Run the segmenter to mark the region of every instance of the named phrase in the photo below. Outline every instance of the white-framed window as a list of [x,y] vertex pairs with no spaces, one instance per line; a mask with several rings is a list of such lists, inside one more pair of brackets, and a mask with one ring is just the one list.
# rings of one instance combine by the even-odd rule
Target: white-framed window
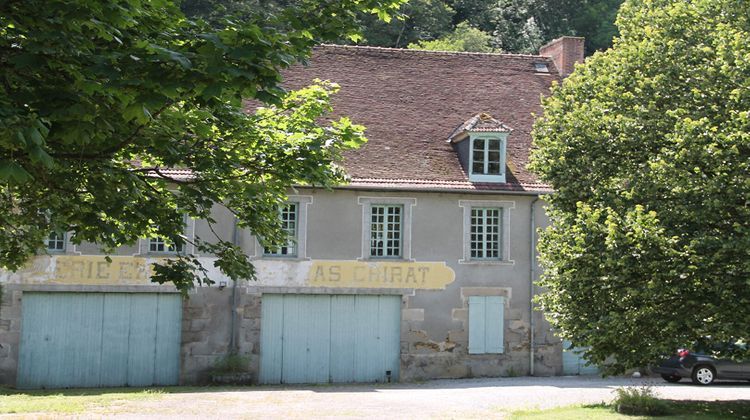
[[463,208],[463,258],[458,262],[464,264],[513,264],[510,254],[510,210],[515,207],[515,202],[507,201],[459,200],[459,206]]
[[388,259],[411,260],[411,231],[412,207],[416,205],[416,198],[386,197],[358,197],[358,203],[363,206],[362,229],[362,255],[360,259]]
[[468,350],[469,354],[498,354],[504,352],[504,318],[505,296],[469,296],[468,302],[469,304],[469,337]]
[[403,226],[403,206],[396,204],[387,204],[385,205],[371,205],[370,218],[370,247],[369,256],[372,258],[402,258]]
[[[193,247],[188,241],[180,245],[169,243],[165,237],[158,237],[144,238],[139,241],[139,252],[135,255],[162,254],[189,254],[194,252]],[[185,215],[183,219],[184,223],[184,230],[178,234],[184,235],[189,240],[195,236],[195,220]]]
[[501,238],[500,233],[503,208],[499,207],[481,208],[483,207],[471,207],[470,235],[470,258],[473,260],[499,260],[501,257]]
[[264,255],[266,256],[297,257],[297,249],[299,218],[299,203],[295,202],[289,202],[279,210],[282,225],[282,229],[286,232],[288,239],[286,243],[282,245],[274,247],[264,247]]
[[505,182],[505,168],[506,142],[507,134],[503,133],[496,133],[492,134],[472,134],[470,137],[470,148],[469,177],[471,181],[486,182]]
[[67,236],[65,232],[51,232],[48,237],[46,241],[46,247],[48,251],[55,252],[65,252],[66,248],[66,236]]
[[149,253],[183,253],[185,248],[183,244],[178,245],[173,243],[168,245],[163,237],[156,237],[152,238],[149,238]]
[[301,260],[309,259],[307,255],[307,232],[308,208],[313,202],[313,197],[308,195],[288,195],[286,204],[280,208],[280,215],[283,227],[289,235],[290,241],[273,249],[270,245],[267,249],[256,236],[254,240],[254,244],[253,258],[261,258],[276,259],[283,258]]

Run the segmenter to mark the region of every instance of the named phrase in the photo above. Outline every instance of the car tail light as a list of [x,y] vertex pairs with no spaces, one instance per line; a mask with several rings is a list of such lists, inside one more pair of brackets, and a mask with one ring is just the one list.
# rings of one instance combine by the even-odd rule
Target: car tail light
[[689,355],[690,353],[691,352],[687,349],[678,349],[677,353],[680,358],[683,358]]

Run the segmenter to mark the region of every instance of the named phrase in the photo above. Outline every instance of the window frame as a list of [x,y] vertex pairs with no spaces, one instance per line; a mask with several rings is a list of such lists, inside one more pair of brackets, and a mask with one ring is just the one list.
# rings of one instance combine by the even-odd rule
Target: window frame
[[[68,238],[67,232],[63,232],[51,231],[48,235],[45,241],[45,249],[50,253],[54,253],[58,254],[67,252],[68,244]],[[53,240],[57,243],[62,243],[62,248],[50,248],[49,244],[52,239],[50,238],[53,234],[58,236],[62,235],[62,238],[57,238]]]
[[[368,257],[371,259],[402,259],[403,253],[403,239],[404,229],[403,222],[404,206],[401,204],[370,204],[370,221],[369,225],[370,241]],[[377,209],[382,210],[382,214],[376,215],[383,219],[379,221],[372,220],[376,217],[375,210]],[[388,228],[394,224],[398,223],[398,230]],[[388,241],[397,242],[398,246],[389,246]],[[387,255],[392,250],[396,250],[397,255]],[[382,235],[379,239],[373,236],[378,232]],[[390,212],[398,208],[398,214]],[[382,255],[377,255],[378,250],[382,251]],[[398,237],[388,237],[397,233]],[[398,221],[394,220],[389,220],[392,218],[398,218]],[[375,230],[375,226],[380,227]],[[380,246],[375,244],[380,242]]]
[[[508,133],[469,133],[469,163],[468,168],[469,180],[473,182],[495,182],[506,183],[506,150]],[[489,140],[498,140],[499,146],[499,164],[500,174],[488,174],[489,160]],[[483,162],[484,171],[481,173],[474,173],[474,145],[477,140],[485,141],[483,149],[484,153]]]
[[[417,199],[409,197],[383,197],[361,196],[357,198],[358,204],[362,206],[361,254],[358,260],[389,261],[413,261],[411,248],[412,238],[412,227],[413,207],[417,205]],[[401,206],[401,231],[400,256],[371,256],[371,247],[372,210],[373,206]]]
[[[164,237],[147,237],[140,240],[139,241],[138,253],[133,256],[142,256],[146,257],[151,256],[161,256],[184,255],[188,255],[195,252],[194,247],[190,242],[186,242],[183,246],[182,250],[176,250],[170,251],[166,245],[164,251],[151,251],[151,241],[158,240],[164,241]],[[182,234],[189,240],[195,237],[195,219],[184,215],[184,227]]]
[[[293,248],[293,253],[268,252],[269,249],[261,245],[263,257],[274,258],[297,258],[299,252],[300,210],[301,204],[297,201],[290,200],[284,204],[284,207],[279,208],[279,214],[282,219],[282,224],[285,223],[283,216],[287,207],[294,204],[294,230],[293,234],[289,235],[289,241],[284,245],[275,248],[280,251],[284,248]],[[292,246],[288,246],[291,242]]]
[[[462,200],[459,200],[459,205],[463,210],[463,258],[459,260],[459,264],[511,265],[515,264],[510,255],[511,245],[510,247],[511,210],[515,208],[515,201]],[[475,209],[496,209],[500,210],[499,219],[499,249],[497,258],[478,258],[472,257],[471,247],[472,243],[471,239],[472,231],[472,211]]]
[[[187,243],[180,245],[175,244],[167,245],[164,237],[158,236],[160,237],[152,237],[148,238],[147,245],[149,254],[171,254],[169,255],[185,254]],[[160,250],[156,250],[152,249],[154,244],[158,247],[160,246],[164,249]]]
[[[503,245],[502,236],[504,207],[485,207],[475,206],[470,209],[470,236],[469,245],[470,259],[474,261],[498,261],[502,260],[503,252]],[[497,232],[488,232],[488,227],[494,226],[487,223],[489,218],[497,219]],[[480,225],[475,225],[473,220],[478,219],[474,212],[481,212],[481,218],[483,223]],[[481,249],[474,250],[474,243],[481,243]],[[493,235],[497,238],[491,242],[487,239],[489,235]],[[496,251],[497,256],[487,256],[488,252]],[[475,226],[481,226],[482,232],[475,232]],[[482,235],[482,241],[475,240],[475,236]],[[497,212],[497,216],[491,216],[487,214],[490,212]],[[483,256],[475,256],[475,251],[484,254]],[[489,243],[495,245],[495,247],[488,247]]]
[[308,215],[309,210],[308,208],[313,202],[313,197],[309,195],[298,195],[295,194],[287,196],[287,202],[293,202],[297,203],[297,251],[295,256],[287,255],[276,256],[274,255],[266,255],[264,247],[260,242],[256,235],[251,239],[253,248],[250,255],[252,259],[283,260],[293,260],[297,261],[310,260],[307,254]]

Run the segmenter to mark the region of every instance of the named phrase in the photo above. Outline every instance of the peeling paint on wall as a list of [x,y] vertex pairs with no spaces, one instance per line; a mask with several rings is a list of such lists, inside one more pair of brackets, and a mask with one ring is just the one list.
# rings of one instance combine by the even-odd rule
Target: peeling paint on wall
[[[34,258],[25,266],[15,272],[0,271],[0,282],[28,284],[104,285],[158,285],[151,282],[152,264],[165,260],[165,258],[149,258],[129,256],[110,256],[111,261],[107,261],[104,256],[56,255],[58,256],[39,256]],[[200,258],[201,262],[209,269],[209,277],[215,280],[225,279],[213,266],[214,258]]]

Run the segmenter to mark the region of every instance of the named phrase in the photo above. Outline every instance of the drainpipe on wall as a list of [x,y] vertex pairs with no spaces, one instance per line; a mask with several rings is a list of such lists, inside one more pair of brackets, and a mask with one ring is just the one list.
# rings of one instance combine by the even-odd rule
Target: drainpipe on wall
[[539,199],[538,195],[531,201],[530,212],[530,257],[529,284],[530,296],[529,294],[530,304],[529,314],[530,318],[530,331],[529,338],[530,354],[529,358],[530,376],[535,376],[535,371],[534,361],[535,355],[535,331],[534,308],[534,301],[533,303],[534,293],[535,267],[536,261],[536,239],[535,210],[536,203]]
[[[237,338],[238,334],[237,327],[237,311],[238,307],[237,292],[237,287],[238,281],[233,281],[232,290],[231,301],[230,346],[230,354],[237,354],[239,351],[239,347]],[[234,216],[233,223],[232,244],[236,246],[239,245],[238,220],[236,216]]]

